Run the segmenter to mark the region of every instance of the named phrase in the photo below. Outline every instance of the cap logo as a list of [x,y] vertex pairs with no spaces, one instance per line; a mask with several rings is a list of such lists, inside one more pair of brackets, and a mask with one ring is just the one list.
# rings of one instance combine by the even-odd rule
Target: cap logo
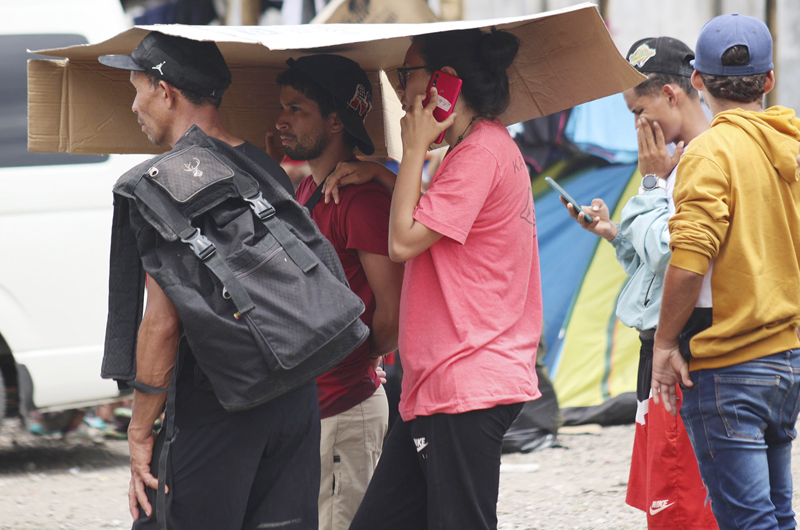
[[640,68],[651,58],[657,54],[656,50],[652,48],[647,44],[641,44],[629,57],[629,63],[633,66]]
[[162,76],[164,75],[162,69],[163,65],[167,62],[165,61],[164,61],[159,64],[152,67],[150,68],[153,69],[158,70],[160,75]]
[[358,84],[354,95],[348,105],[359,114],[363,120],[372,107],[372,96],[367,91],[365,85]]
[[200,160],[197,158],[193,158],[194,164],[188,163],[183,164],[183,170],[187,172],[191,172],[194,177],[199,178],[203,176],[203,171],[199,170]]

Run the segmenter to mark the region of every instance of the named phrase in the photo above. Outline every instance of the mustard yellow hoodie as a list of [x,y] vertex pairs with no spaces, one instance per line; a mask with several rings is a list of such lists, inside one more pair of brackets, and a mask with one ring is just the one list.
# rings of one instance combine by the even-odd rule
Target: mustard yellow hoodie
[[800,176],[796,159],[800,148],[800,122],[792,110],[777,106],[762,112],[731,110],[716,114],[707,131],[692,141],[679,163],[674,194],[676,213],[669,221],[672,266],[705,275],[712,260],[711,285],[713,324],[691,340],[691,370],[729,366],[800,346],[795,330],[800,323]]

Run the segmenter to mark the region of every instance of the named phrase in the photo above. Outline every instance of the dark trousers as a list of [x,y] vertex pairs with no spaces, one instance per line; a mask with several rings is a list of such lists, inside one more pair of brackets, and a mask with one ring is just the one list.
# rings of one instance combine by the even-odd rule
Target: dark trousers
[[438,414],[417,418],[408,422],[397,420],[387,438],[380,461],[360,507],[349,530],[425,530],[448,530],[495,529],[497,525],[496,509],[499,485],[499,471],[503,436],[522,408],[520,403],[457,414]]
[[[230,413],[218,410],[210,410],[199,416],[196,409],[209,404],[204,391],[193,387],[191,396],[179,400],[176,410],[177,435],[170,449],[167,478],[170,492],[167,496],[168,528],[178,530],[245,530],[261,528],[279,528],[283,530],[316,530],[318,526],[317,503],[320,479],[319,442],[320,438],[320,423],[316,383],[312,382],[254,409]],[[148,530],[157,528],[155,509],[149,519],[140,508],[141,518],[133,524],[133,530]],[[163,442],[163,429],[157,440],[151,471],[156,475],[158,459]],[[148,498],[155,508],[155,490],[147,488]],[[192,421],[178,422],[183,410]]]

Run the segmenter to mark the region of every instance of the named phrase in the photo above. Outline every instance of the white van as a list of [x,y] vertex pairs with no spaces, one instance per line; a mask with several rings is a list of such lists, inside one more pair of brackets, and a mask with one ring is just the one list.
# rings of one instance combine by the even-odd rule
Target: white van
[[111,186],[122,173],[142,160],[142,156],[45,154],[27,152],[27,79],[26,60],[38,58],[26,53],[26,49],[45,49],[104,40],[130,27],[118,0],[29,0],[21,2],[4,2],[0,22],[0,168],[0,415],[23,415],[31,409],[46,412],[93,405],[121,397],[116,382],[100,379],[107,306],[109,250],[112,207]]

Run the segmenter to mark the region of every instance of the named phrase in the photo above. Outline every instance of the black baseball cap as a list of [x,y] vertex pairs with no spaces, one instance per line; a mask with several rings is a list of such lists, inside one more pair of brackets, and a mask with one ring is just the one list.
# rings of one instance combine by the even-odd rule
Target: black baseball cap
[[690,63],[695,57],[694,53],[684,42],[668,37],[659,37],[655,38],[643,38],[632,45],[626,56],[630,64],[640,72],[645,74],[650,73],[657,73],[691,77],[694,70]]
[[221,97],[231,82],[231,73],[215,42],[203,42],[156,32],[152,32],[147,35],[130,55],[103,55],[98,58],[99,62],[107,66],[124,70],[148,72],[176,87],[205,97]]
[[371,83],[365,71],[353,60],[337,55],[320,54],[286,60],[290,69],[301,71],[332,96],[335,109],[344,127],[356,140],[356,145],[363,154],[370,155],[374,153],[375,149],[364,125],[365,120],[373,104]]

